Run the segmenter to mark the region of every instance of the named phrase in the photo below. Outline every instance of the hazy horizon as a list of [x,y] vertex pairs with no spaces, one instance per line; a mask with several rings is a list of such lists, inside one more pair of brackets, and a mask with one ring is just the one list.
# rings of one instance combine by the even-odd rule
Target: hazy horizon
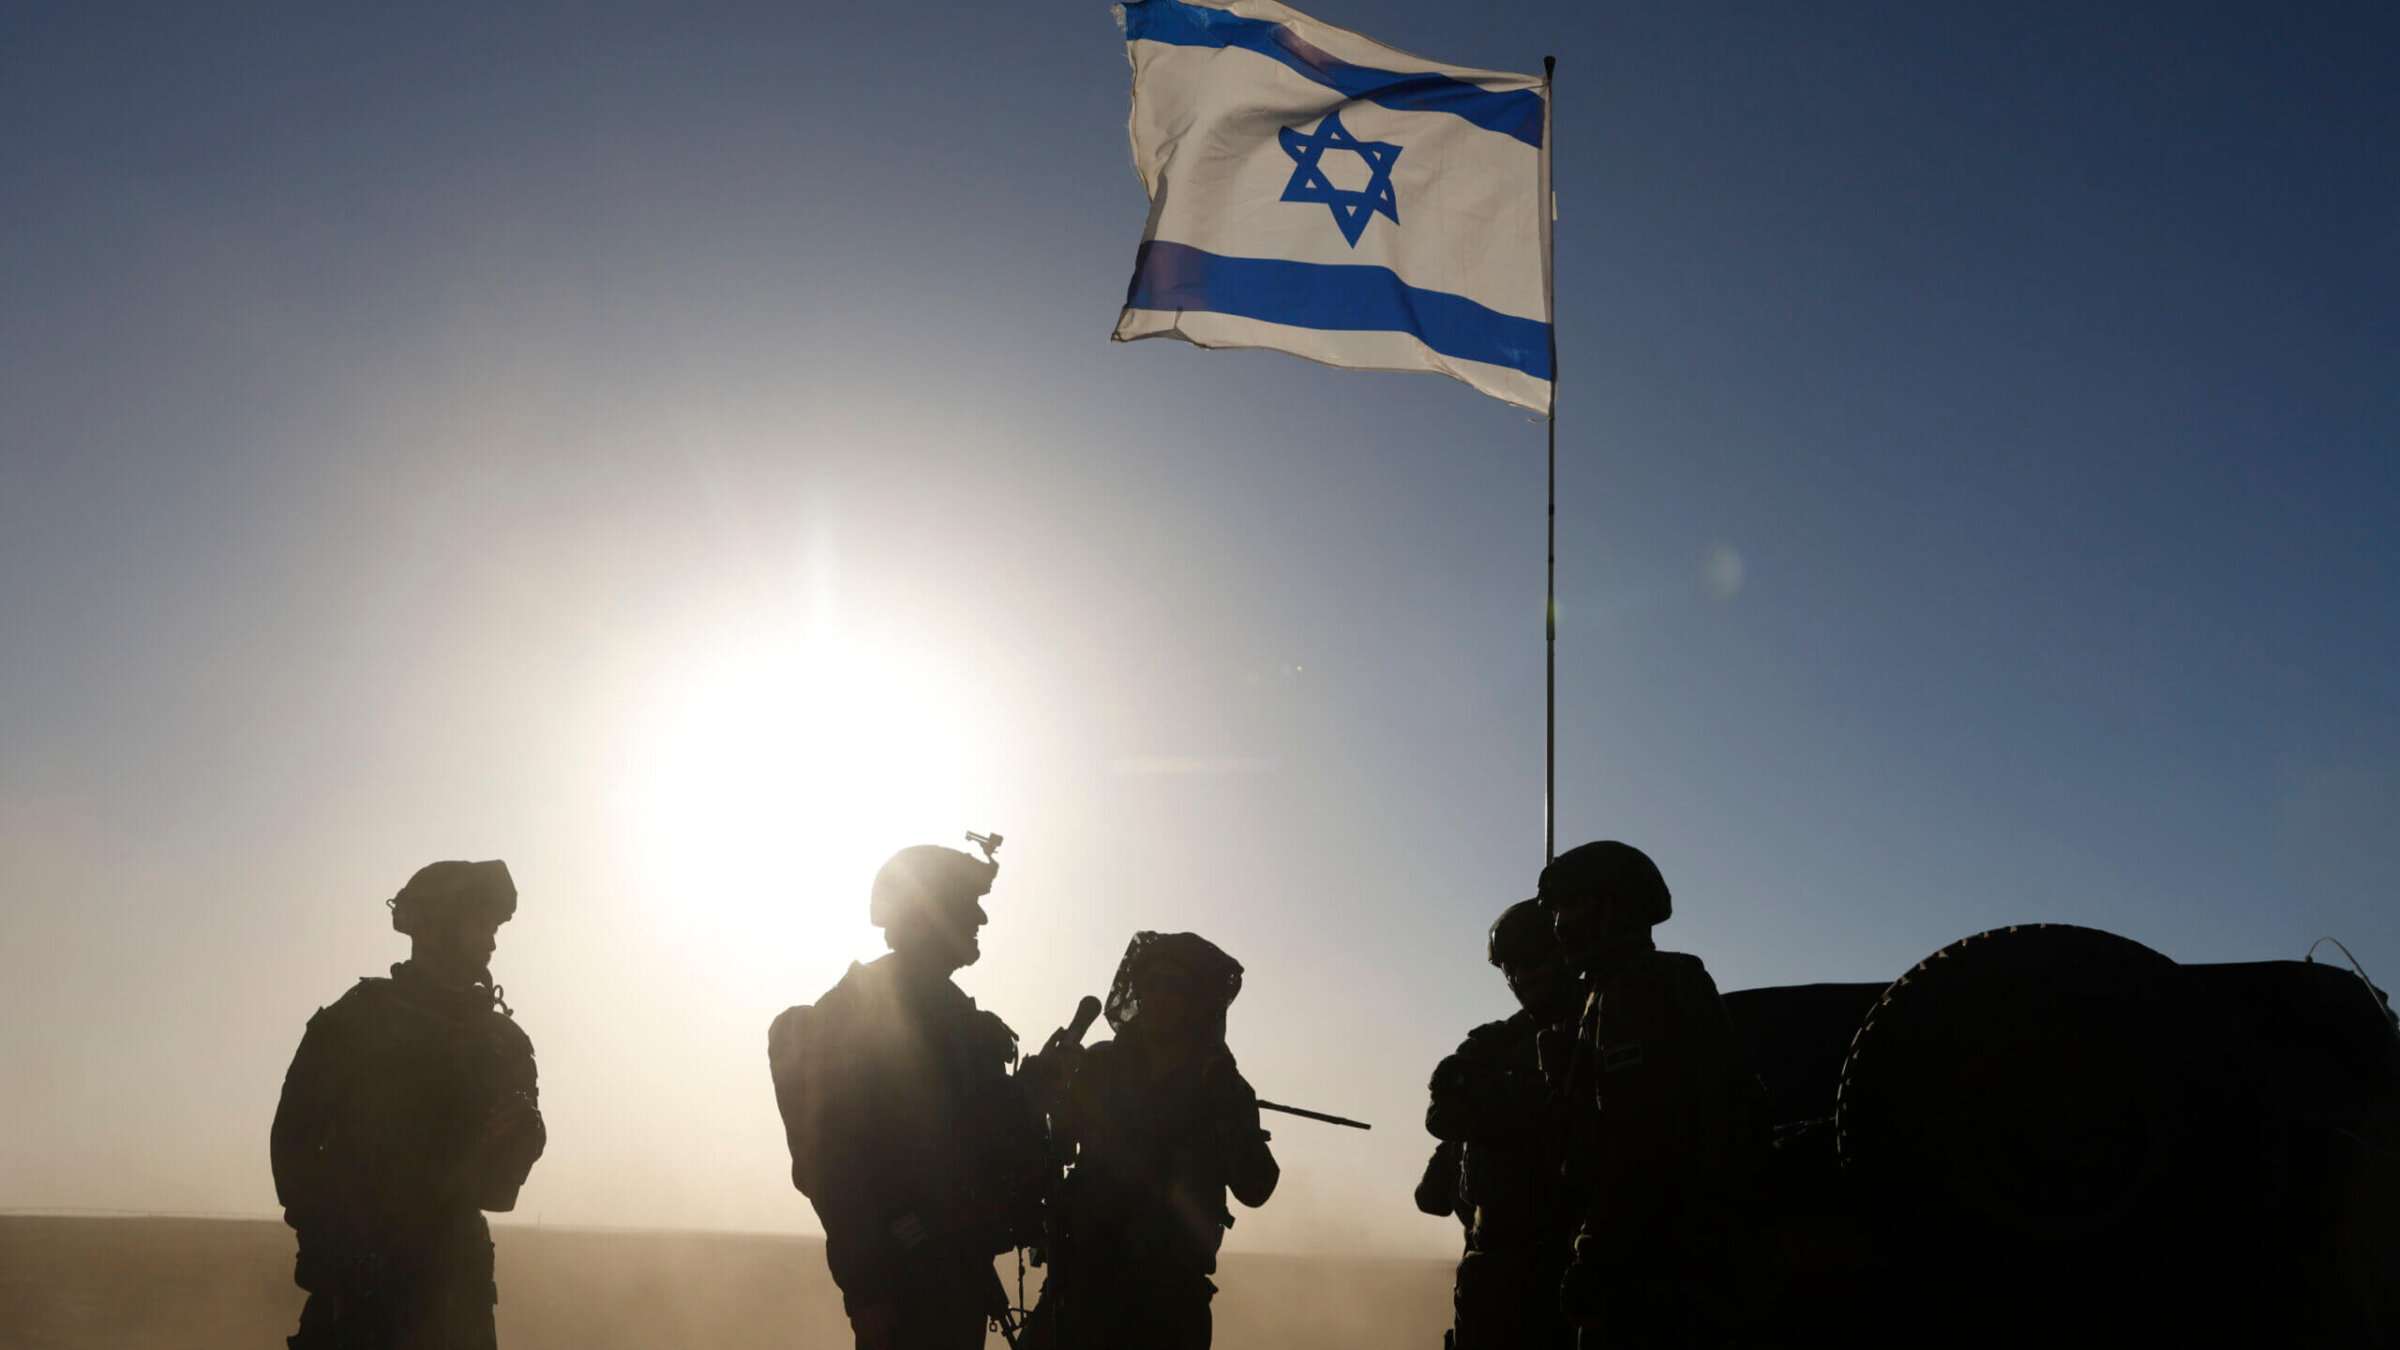
[[[1510,1009],[1482,936],[1541,863],[1543,427],[1446,379],[1333,371],[1281,356],[1108,343],[1146,208],[1126,150],[1127,60],[1106,6],[718,6],[655,12],[558,6],[12,12],[0,24],[0,730],[0,1207],[274,1213],[265,1134],[308,1015],[407,953],[381,902],[428,860],[504,857],[523,895],[493,967],[537,1049],[551,1140],[514,1221],[812,1233],[787,1169],[763,1057],[767,1021],[882,949],[863,912],[873,866],[900,844],[1006,834],[983,959],[960,984],[1035,1045],[1106,981],[1135,929],[1199,930],[1248,967],[1229,1042],[1262,1095],[1373,1121],[1372,1133],[1272,1120],[1285,1189],[1228,1235],[1231,1250],[1447,1254],[1458,1229],[1413,1212],[1426,1073],[1469,1027]],[[1954,938],[2011,921],[2083,922],[2193,961],[2290,958],[2337,934],[2387,987],[2400,978],[2400,248],[2396,17],[2379,6],[1486,6],[1323,0],[1316,16],[1463,66],[1558,71],[1560,837],[1641,844],[1676,891],[1662,945],[1703,955],[1722,987],[1891,978]]]

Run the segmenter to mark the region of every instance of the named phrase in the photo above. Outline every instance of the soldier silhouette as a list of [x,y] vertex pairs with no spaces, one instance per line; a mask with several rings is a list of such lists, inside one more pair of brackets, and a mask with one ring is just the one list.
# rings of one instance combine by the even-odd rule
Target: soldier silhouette
[[977,932],[987,920],[982,904],[998,864],[937,845],[903,848],[876,874],[869,918],[883,930],[890,954],[850,969],[816,1005],[787,1009],[769,1030],[769,1056],[793,1161],[793,1182],[812,1202],[827,1235],[826,1258],[861,1350],[979,1350],[988,1320],[1011,1315],[992,1258],[1030,1238],[1045,1159],[1033,1087],[1039,1074],[1012,1076],[1017,1037],[998,1016],[980,1009],[949,977],[981,956]]
[[1544,1062],[1563,1062],[1570,1176],[1589,1191],[1589,1205],[1561,1286],[1561,1305],[1586,1347],[1687,1347],[1725,1344],[1734,1332],[1735,1261],[1744,1209],[1767,1143],[1764,1092],[1741,1051],[1729,1013],[1700,959],[1656,949],[1651,930],[1672,914],[1671,895],[1656,865],[1636,847],[1604,840],[1561,853],[1541,874],[1537,897],[1553,916],[1559,945],[1590,991],[1569,1050],[1554,1054],[1558,1034],[1545,1037]]
[[1574,1329],[1559,1312],[1557,1294],[1582,1208],[1560,1174],[1563,1141],[1554,1094],[1542,1076],[1537,1047],[1539,1033],[1574,1020],[1582,994],[1563,958],[1550,915],[1535,900],[1514,904],[1491,926],[1486,952],[1521,1004],[1517,1014],[1475,1028],[1431,1076],[1426,1127],[1441,1142],[1418,1192],[1419,1208],[1434,1214],[1457,1213],[1465,1229],[1465,1247],[1454,1286],[1453,1350],[1561,1350],[1574,1344]]
[[1051,1268],[1032,1327],[1062,1350],[1205,1350],[1212,1338],[1212,1275],[1225,1228],[1232,1224],[1227,1193],[1249,1208],[1265,1204],[1280,1179],[1254,1095],[1224,1043],[1226,1010],[1240,988],[1241,966],[1195,933],[1136,933],[1117,972],[1104,1011],[1115,1038],[1082,1051],[1053,1123],[1075,1158],[1054,1217]]
[[288,1072],[271,1132],[271,1158],[279,1199],[299,1241],[295,1281],[309,1293],[292,1350],[488,1350],[495,1345],[493,1251],[483,1211],[508,1211],[545,1144],[531,1043],[514,1021],[488,971],[496,928],[514,913],[517,892],[504,862],[437,862],[421,869],[389,903],[394,928],[412,939],[412,955],[386,978],[366,978],[312,1018]]

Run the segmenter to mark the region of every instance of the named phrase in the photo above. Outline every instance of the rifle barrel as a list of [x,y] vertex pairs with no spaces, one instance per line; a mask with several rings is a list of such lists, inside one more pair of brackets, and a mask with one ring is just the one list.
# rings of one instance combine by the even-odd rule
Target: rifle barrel
[[1297,1116],[1336,1125],[1365,1130],[1369,1130],[1373,1127],[1367,1123],[1338,1116],[1260,1099],[1256,1104],[1260,1109]]

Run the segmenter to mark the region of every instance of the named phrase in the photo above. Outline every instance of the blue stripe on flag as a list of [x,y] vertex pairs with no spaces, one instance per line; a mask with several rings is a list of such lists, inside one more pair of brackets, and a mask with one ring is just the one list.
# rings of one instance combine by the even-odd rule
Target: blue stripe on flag
[[1539,148],[1545,131],[1542,97],[1534,91],[1491,91],[1471,83],[1436,73],[1406,74],[1350,64],[1313,46],[1286,26],[1175,0],[1133,0],[1123,6],[1126,40],[1146,40],[1173,45],[1242,49],[1265,55],[1350,98],[1367,100],[1392,110],[1444,112]]
[[1310,329],[1342,331],[1397,331],[1413,334],[1441,355],[1512,368],[1544,381],[1551,379],[1550,328],[1547,323],[1503,314],[1459,295],[1406,285],[1390,268],[1360,264],[1319,264],[1217,255],[1175,242],[1155,240],[1142,244],[1125,307],[1159,311],[1207,311]]

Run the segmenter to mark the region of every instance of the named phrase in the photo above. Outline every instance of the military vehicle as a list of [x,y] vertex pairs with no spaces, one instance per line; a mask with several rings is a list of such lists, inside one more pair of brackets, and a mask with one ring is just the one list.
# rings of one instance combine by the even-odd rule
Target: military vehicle
[[1747,1297],[1754,1344],[2211,1344],[2400,1347],[2400,1021],[2363,972],[2308,960],[2182,965],[2132,940],[2088,928],[2034,923],[1977,934],[1937,951],[1892,984],[1820,984],[1734,991],[1725,998],[1768,1091],[1775,1128]]

